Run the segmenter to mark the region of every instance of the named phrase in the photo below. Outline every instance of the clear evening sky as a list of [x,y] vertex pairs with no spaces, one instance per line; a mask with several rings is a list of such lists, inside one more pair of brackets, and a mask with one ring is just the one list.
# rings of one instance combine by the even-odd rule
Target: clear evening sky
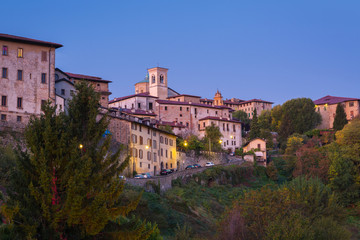
[[235,97],[246,100],[256,98],[272,101],[278,104],[297,97],[308,97],[314,100],[327,95],[360,98],[360,0],[296,0],[249,0],[245,1],[177,0],[80,1],[76,0],[70,1],[6,0],[1,2],[0,32],[64,44],[63,48],[58,49],[56,55],[56,67],[69,72],[98,76],[114,82],[110,86],[111,98],[134,94],[134,84],[145,77],[147,68],[158,66],[169,68],[168,78],[169,86],[179,92],[212,98],[218,88],[225,98]]

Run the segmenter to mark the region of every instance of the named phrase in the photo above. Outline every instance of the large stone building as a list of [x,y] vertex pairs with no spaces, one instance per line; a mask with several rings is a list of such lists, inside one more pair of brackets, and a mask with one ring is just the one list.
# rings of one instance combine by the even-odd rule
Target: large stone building
[[167,132],[155,127],[150,121],[146,121],[120,112],[113,111],[110,115],[110,119],[109,130],[116,141],[128,146],[128,149],[131,159],[128,170],[128,174],[131,175],[135,171],[138,173],[149,173],[152,175],[158,175],[162,169],[179,169],[181,162],[177,159],[176,144],[176,135]]
[[321,124],[316,128],[321,129],[331,129],[333,128],[333,124],[336,113],[336,108],[339,103],[343,105],[346,114],[349,121],[353,119],[355,117],[359,115],[360,111],[360,99],[356,98],[337,97],[328,95],[319,99],[314,101],[315,107],[317,112],[321,114],[322,120]]
[[1,79],[0,84],[1,106],[0,105],[1,126],[9,126],[22,129],[28,121],[31,115],[37,115],[41,113],[41,106],[48,100],[55,102],[56,95],[55,94],[55,50],[63,46],[60,44],[5,34],[0,34],[0,44],[2,51],[0,57]]

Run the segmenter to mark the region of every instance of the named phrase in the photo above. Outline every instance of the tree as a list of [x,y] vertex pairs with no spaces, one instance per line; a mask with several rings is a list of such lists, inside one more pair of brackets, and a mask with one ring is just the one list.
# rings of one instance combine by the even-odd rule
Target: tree
[[232,116],[233,118],[233,119],[241,121],[243,123],[243,127],[245,131],[248,131],[250,127],[250,124],[251,120],[249,118],[248,114],[245,112],[241,110],[240,110],[233,112]]
[[82,83],[76,86],[77,93],[69,103],[68,115],[61,113],[56,116],[56,109],[48,103],[43,109],[44,114],[37,118],[33,117],[26,128],[25,135],[27,146],[30,152],[19,153],[17,166],[9,192],[10,199],[7,208],[19,207],[19,212],[14,218],[14,233],[17,239],[33,238],[40,239],[81,239],[99,234],[109,222],[134,210],[141,196],[136,200],[122,206],[119,199],[124,187],[124,182],[120,180],[119,176],[128,163],[129,157],[123,162],[119,161],[120,149],[114,153],[110,152],[111,136],[103,137],[109,122],[107,116],[100,117],[99,106],[99,95],[92,87]]
[[315,111],[315,106],[312,100],[308,98],[296,98],[298,99],[293,99],[286,102],[282,105],[281,110],[282,113],[281,122],[279,129],[279,134],[283,141],[284,140],[293,133],[297,133],[301,134],[310,130],[314,128],[321,123],[321,118],[320,114]]
[[171,126],[167,125],[162,125],[158,127],[160,128],[158,129],[165,131],[169,133],[174,134],[174,133]]
[[254,112],[254,114],[252,120],[251,119],[250,130],[250,137],[249,135],[250,140],[260,137],[260,127],[258,123],[257,111],[255,107]]
[[279,131],[281,123],[282,115],[282,109],[281,105],[277,105],[273,107],[271,111],[272,122],[271,123],[271,130],[277,132]]
[[333,124],[333,128],[336,130],[342,130],[344,126],[348,123],[347,117],[343,106],[341,103],[340,103],[337,104],[336,112]]
[[222,135],[220,131],[218,126],[216,126],[213,124],[210,125],[212,126],[207,126],[205,129],[204,145],[207,150],[210,151],[219,151],[223,148],[221,148],[221,143],[219,142],[221,139]]

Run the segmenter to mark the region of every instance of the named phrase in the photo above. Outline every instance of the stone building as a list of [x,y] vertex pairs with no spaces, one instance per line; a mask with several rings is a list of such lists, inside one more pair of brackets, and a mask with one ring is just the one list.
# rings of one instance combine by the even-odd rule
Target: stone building
[[[94,87],[95,91],[100,93],[100,102],[101,106],[106,108],[108,107],[109,99],[109,95],[111,95],[111,93],[109,90],[109,86],[108,86],[111,81],[102,79],[103,78],[98,77],[79,74],[77,74],[66,72],[63,71],[58,68],[56,68],[55,75],[55,80],[58,82],[63,79],[71,82],[75,84],[81,81],[85,81],[92,85]],[[59,88],[60,86],[56,88],[62,92],[65,92],[66,95],[70,93],[67,91],[72,91],[71,88],[65,89],[67,88]]]
[[339,97],[331,96],[328,95],[319,99],[314,101],[315,107],[317,112],[321,114],[322,120],[321,124],[316,128],[321,129],[331,129],[333,128],[333,124],[336,113],[336,108],[338,103],[342,104],[344,108],[348,120],[350,121],[355,117],[359,115],[360,109],[360,99],[356,98]]
[[41,106],[48,100],[55,102],[55,50],[63,46],[60,44],[5,34],[0,34],[0,45],[1,49],[0,62],[1,74],[0,89],[1,101],[0,112],[1,120],[0,124],[4,127],[8,126],[17,129],[22,129],[29,120],[31,115],[39,115],[41,112]]
[[[266,150],[266,142],[264,139],[258,138],[256,138],[244,144],[243,149],[244,153],[251,151],[254,151],[255,156],[257,161],[259,162],[263,162],[265,166],[266,164],[267,157]],[[246,161],[246,158],[245,159]],[[252,159],[253,161],[253,158]]]
[[113,112],[110,116],[109,130],[116,141],[128,146],[128,151],[131,156],[131,159],[128,170],[128,174],[131,175],[135,171],[138,173],[149,173],[152,175],[158,175],[162,169],[175,169],[179,168],[181,163],[177,160],[176,143],[176,135],[167,132],[157,128],[149,121],[144,121],[138,118],[127,115],[121,114],[118,112]]

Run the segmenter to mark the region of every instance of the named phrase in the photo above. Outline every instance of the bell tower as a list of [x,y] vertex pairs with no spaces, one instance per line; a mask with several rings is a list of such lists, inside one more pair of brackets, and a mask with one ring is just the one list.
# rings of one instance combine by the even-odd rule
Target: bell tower
[[168,70],[167,68],[155,67],[156,68],[152,68],[148,69],[149,79],[149,91],[150,95],[158,97],[160,99],[165,99],[168,97],[168,93],[167,74]]
[[214,105],[218,106],[222,106],[224,104],[223,102],[223,98],[220,92],[219,91],[218,89],[216,93],[215,92],[214,101]]

